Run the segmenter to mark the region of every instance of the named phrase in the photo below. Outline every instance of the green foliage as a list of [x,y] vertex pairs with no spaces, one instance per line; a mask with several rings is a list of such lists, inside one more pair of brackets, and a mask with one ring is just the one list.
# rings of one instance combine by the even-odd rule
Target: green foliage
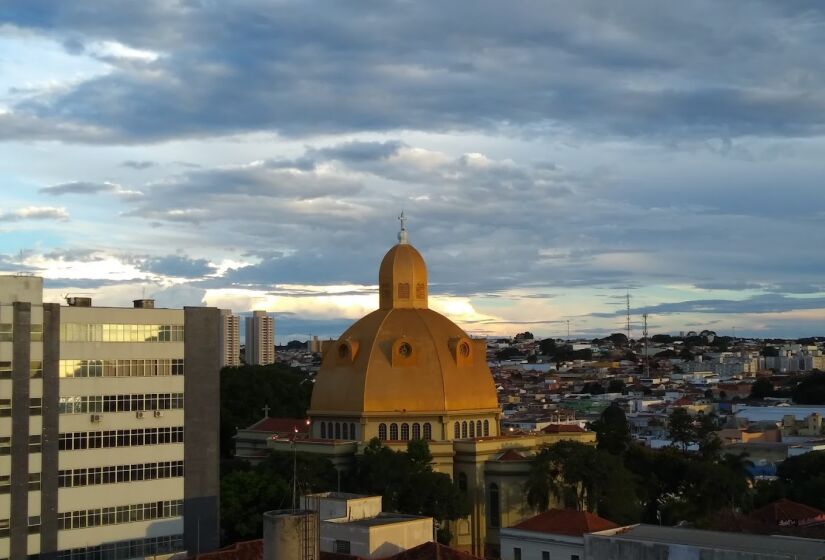
[[298,350],[307,348],[307,343],[296,340],[291,340],[286,344],[286,349],[291,350]]
[[265,366],[244,366],[236,368],[225,368],[221,371],[220,386],[221,404],[220,437],[221,455],[225,458],[231,457],[234,450],[233,436],[238,428],[244,428],[263,418],[263,406],[269,406],[271,417],[288,417],[303,418],[309,405],[312,388],[312,382],[299,370],[278,364]]
[[556,344],[555,340],[551,338],[540,340],[539,345],[539,349],[541,354],[546,356],[555,354],[556,348]]
[[671,441],[681,447],[683,451],[687,451],[688,447],[696,441],[693,420],[685,409],[681,408],[675,408],[668,418],[668,431]]
[[656,334],[651,337],[651,341],[657,343],[662,343],[667,344],[673,342],[674,338],[672,336],[665,334]]
[[591,349],[588,348],[574,351],[570,345],[563,345],[561,346],[557,346],[555,352],[553,353],[553,357],[556,362],[560,362],[578,360],[588,360],[592,359],[593,354]]
[[593,381],[594,382],[589,382],[584,385],[582,389],[582,393],[588,393],[592,395],[600,395],[605,393],[605,389],[603,385],[599,382]]
[[766,377],[762,376],[755,381],[751,387],[750,398],[757,400],[762,400],[767,397],[773,396],[775,392],[773,383]]
[[566,507],[609,514],[618,522],[627,523],[638,521],[641,504],[633,490],[633,477],[625,468],[620,459],[590,445],[573,441],[562,441],[541,450],[534,460],[525,487],[526,496],[529,504],[538,510],[547,510],[552,501],[560,502]]
[[607,339],[616,346],[627,346],[628,342],[628,339],[626,335],[622,333],[614,333],[607,337]]
[[530,331],[526,331],[522,333],[518,333],[515,337],[516,340],[534,340],[534,335]]
[[608,384],[607,391],[609,393],[622,393],[624,394],[626,390],[626,386],[625,382],[619,379],[611,379]]
[[825,373],[817,372],[806,375],[803,379],[793,390],[792,394],[794,402],[799,404],[818,405],[825,404]]
[[262,537],[262,515],[265,511],[292,507],[292,484],[293,460],[296,459],[297,484],[298,495],[336,489],[337,474],[331,463],[326,459],[317,455],[300,453],[295,456],[287,452],[272,453],[263,463],[253,467],[247,462],[234,459],[221,462],[221,526],[225,543]]
[[470,506],[466,495],[460,491],[447,474],[434,472],[431,464],[432,458],[427,443],[423,440],[413,440],[409,442],[406,452],[394,451],[385,446],[377,439],[373,439],[366,445],[363,455],[357,458],[356,469],[347,475],[346,485],[349,490],[362,493],[383,495],[384,510],[410,514],[430,516],[440,521],[458,519],[470,514]]
[[612,404],[605,409],[597,420],[591,423],[590,428],[596,432],[597,442],[597,448],[605,451],[613,455],[621,455],[627,450],[631,443],[630,427],[625,414],[621,407],[615,404]]
[[766,346],[761,350],[760,355],[767,357],[779,357],[779,349],[774,346]]
[[510,346],[512,347],[507,347],[500,350],[496,353],[496,358],[499,360],[507,360],[523,354],[518,348]]

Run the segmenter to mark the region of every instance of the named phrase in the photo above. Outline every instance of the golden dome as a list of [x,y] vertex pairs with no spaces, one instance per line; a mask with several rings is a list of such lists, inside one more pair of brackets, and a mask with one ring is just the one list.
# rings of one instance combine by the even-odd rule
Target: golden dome
[[403,229],[399,242],[384,256],[379,273],[380,307],[355,323],[325,352],[322,366],[317,376],[311,402],[310,414],[348,414],[367,415],[432,414],[498,411],[497,396],[491,373],[486,363],[486,341],[470,339],[461,328],[444,316],[427,308],[427,268],[419,252],[406,242],[406,233]]

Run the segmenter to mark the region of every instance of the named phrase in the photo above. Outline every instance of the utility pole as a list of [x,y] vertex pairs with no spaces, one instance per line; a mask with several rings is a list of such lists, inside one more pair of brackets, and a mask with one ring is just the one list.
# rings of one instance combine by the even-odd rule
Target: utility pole
[[570,320],[568,319],[566,320],[567,328],[567,342],[571,341],[570,340]]
[[648,378],[650,377],[649,366],[648,343],[648,326],[647,324],[648,314],[644,312],[643,317],[644,324],[643,329],[643,341],[644,361],[644,365],[645,377]]

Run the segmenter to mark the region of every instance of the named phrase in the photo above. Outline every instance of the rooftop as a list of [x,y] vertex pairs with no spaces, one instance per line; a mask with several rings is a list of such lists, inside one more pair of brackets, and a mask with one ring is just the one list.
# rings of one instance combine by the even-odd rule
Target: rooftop
[[618,528],[618,525],[593,513],[573,510],[551,509],[519,523],[512,527],[514,529],[552,534],[575,536],[581,536],[588,533]]
[[751,513],[749,517],[756,520],[771,524],[779,525],[791,522],[801,525],[809,524],[819,522],[825,522],[825,511],[783,498],[756,510]]
[[306,423],[308,419],[296,418],[275,418],[267,417],[244,429],[248,431],[256,431],[274,433],[283,433],[296,431],[299,433],[307,433],[309,429]]
[[710,549],[718,551],[731,550],[764,554],[783,554],[798,560],[820,560],[825,554],[825,540],[807,539],[793,537],[757,535],[660,526],[642,524],[633,526],[611,535],[592,535],[592,538],[603,538],[671,544]]

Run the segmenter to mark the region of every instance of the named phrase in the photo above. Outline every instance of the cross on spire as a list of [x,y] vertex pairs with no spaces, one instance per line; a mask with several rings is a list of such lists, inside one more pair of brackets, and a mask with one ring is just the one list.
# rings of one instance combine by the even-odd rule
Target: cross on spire
[[405,223],[408,218],[406,218],[403,211],[402,211],[398,218],[400,222],[400,230],[398,236],[399,243],[404,244],[408,243],[408,239],[407,232],[405,225]]

